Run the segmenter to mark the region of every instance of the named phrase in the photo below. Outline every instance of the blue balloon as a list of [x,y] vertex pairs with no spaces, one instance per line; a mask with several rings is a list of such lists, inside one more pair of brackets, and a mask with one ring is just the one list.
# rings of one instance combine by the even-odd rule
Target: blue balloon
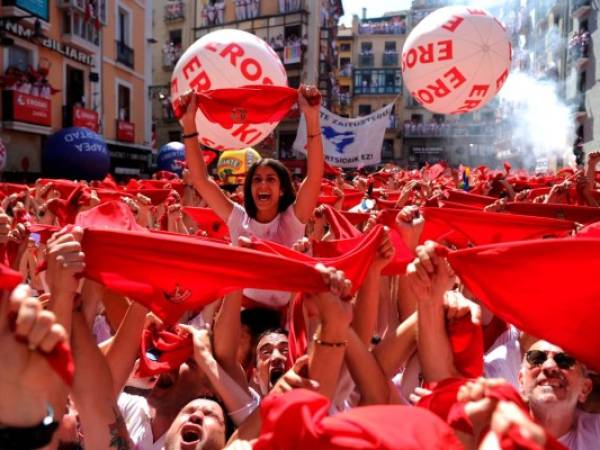
[[102,179],[108,174],[110,167],[110,155],[103,137],[86,128],[74,127],[62,129],[48,138],[42,154],[42,168],[44,175],[48,177],[87,180]]
[[182,170],[181,166],[176,161],[185,161],[185,148],[183,143],[179,142],[170,142],[160,147],[157,158],[157,170],[164,170],[173,172],[181,175]]

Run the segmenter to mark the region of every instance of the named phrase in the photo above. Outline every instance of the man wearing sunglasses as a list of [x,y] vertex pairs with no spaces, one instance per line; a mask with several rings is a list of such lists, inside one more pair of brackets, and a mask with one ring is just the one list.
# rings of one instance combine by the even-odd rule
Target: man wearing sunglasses
[[560,442],[572,450],[587,450],[599,448],[600,442],[600,415],[586,413],[577,408],[578,404],[583,403],[592,390],[592,382],[588,375],[585,367],[574,358],[566,353],[560,348],[543,340],[535,341],[525,354],[519,375],[520,392],[524,400],[528,402],[532,416],[542,424],[550,433],[558,438]]

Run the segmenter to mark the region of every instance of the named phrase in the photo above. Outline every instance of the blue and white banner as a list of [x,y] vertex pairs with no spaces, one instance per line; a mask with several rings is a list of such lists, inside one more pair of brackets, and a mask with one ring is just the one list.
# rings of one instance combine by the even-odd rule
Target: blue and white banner
[[[369,115],[357,118],[345,118],[334,114],[321,106],[321,127],[324,147],[325,161],[331,165],[344,168],[352,168],[380,164],[382,148],[386,128],[389,126],[389,117],[395,102],[393,102],[383,108],[374,112]],[[305,120],[302,115],[299,125],[296,138],[292,148],[296,151],[306,153],[306,145],[307,141]]]

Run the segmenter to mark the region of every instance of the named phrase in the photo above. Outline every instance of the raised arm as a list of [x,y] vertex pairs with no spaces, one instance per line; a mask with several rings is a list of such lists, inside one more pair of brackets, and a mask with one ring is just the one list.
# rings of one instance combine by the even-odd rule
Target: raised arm
[[197,108],[196,97],[195,92],[190,90],[181,96],[181,104],[185,111],[181,121],[183,128],[183,139],[185,147],[186,160],[188,168],[190,172],[190,179],[193,185],[202,197],[221,219],[226,223],[233,208],[233,204],[209,175],[197,137],[198,134],[195,119]]
[[307,223],[311,217],[313,211],[317,204],[318,198],[320,191],[324,168],[324,160],[322,139],[320,121],[320,94],[318,90],[315,86],[306,86],[302,85],[299,89],[298,103],[301,110],[305,117],[306,122],[307,140],[307,175],[300,186],[294,206],[294,211],[298,219],[303,223]]
[[309,350],[309,378],[319,383],[318,392],[332,400],[335,394],[348,340],[348,333],[352,315],[352,307],[350,302],[340,300],[348,295],[351,285],[350,281],[345,279],[343,272],[330,268],[326,268],[320,264],[316,266],[321,272],[325,281],[330,286],[330,291],[316,295],[305,300],[305,305],[319,316],[320,322],[319,328],[315,334],[313,345]]
[[215,358],[227,373],[242,387],[247,387],[247,380],[243,369],[237,359],[237,353],[241,338],[241,320],[240,316],[242,293],[240,290],[229,294],[225,297],[215,318],[213,328],[213,345]]
[[407,269],[413,277],[414,288],[418,293],[417,297],[418,325],[418,337],[417,342],[418,354],[425,380],[429,382],[437,382],[447,378],[458,376],[459,374],[454,364],[454,358],[446,328],[446,320],[444,302],[444,295],[451,287],[449,267],[446,259],[436,254],[436,244],[428,240],[425,245],[417,247],[417,258]]
[[74,360],[77,369],[75,373],[72,395],[81,421],[86,448],[128,449],[132,448],[127,430],[120,412],[117,407],[113,390],[113,381],[110,370],[104,357],[97,346],[81,312],[75,312],[73,317],[72,334],[72,348]]

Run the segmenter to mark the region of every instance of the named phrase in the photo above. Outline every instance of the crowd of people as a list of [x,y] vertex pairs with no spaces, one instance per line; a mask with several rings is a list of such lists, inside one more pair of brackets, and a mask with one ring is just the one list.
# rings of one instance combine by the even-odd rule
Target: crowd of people
[[293,178],[279,160],[263,159],[251,166],[240,186],[223,186],[210,174],[197,139],[195,94],[188,92],[181,98],[183,138],[186,154],[181,175],[160,171],[151,179],[84,181],[40,179],[33,185],[1,183],[0,244],[4,264],[0,265],[0,342],[4,351],[0,400],[0,449],[137,449],[141,450],[296,449],[598,449],[600,444],[600,339],[597,329],[600,289],[593,280],[600,248],[600,152],[588,154],[587,167],[533,175],[505,164],[504,169],[453,167],[440,163],[410,171],[391,164],[377,171],[345,173],[325,163],[321,134],[318,89],[301,85],[297,103],[306,120],[308,171],[303,179]]

